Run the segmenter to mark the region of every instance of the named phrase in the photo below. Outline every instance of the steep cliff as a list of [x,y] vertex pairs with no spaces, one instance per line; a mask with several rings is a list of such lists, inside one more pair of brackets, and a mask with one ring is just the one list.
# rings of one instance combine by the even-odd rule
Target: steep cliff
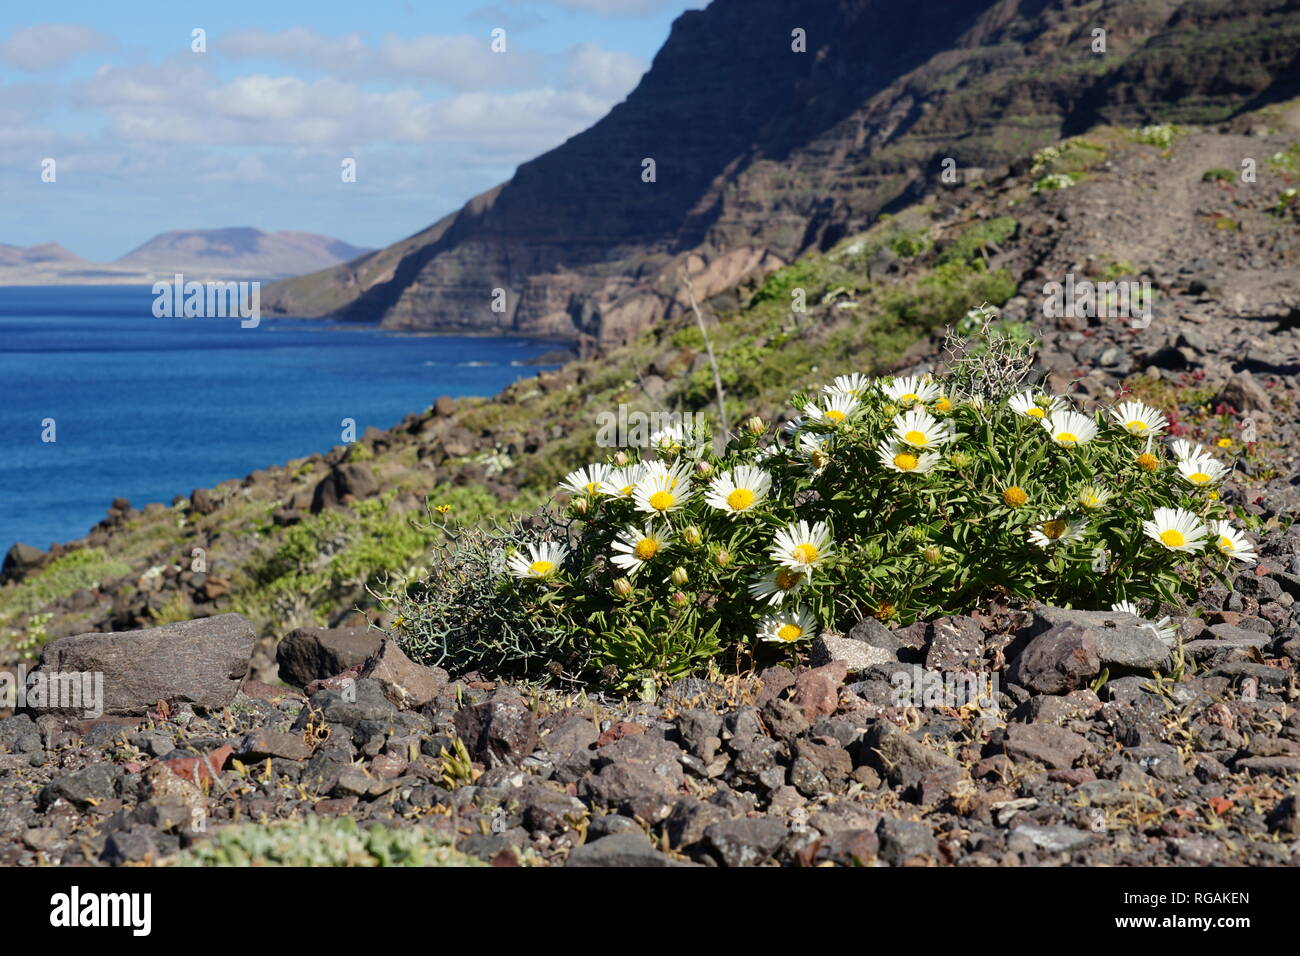
[[[692,275],[697,294],[708,297],[863,227],[878,213],[918,195],[952,157],[963,178],[1097,123],[1212,123],[1300,91],[1300,8],[1287,0],[926,0],[715,0],[706,10],[683,13],[637,90],[593,127],[518,169],[514,177],[428,229],[380,252],[266,289],[264,301],[277,313],[377,321],[388,327],[544,334],[616,343],[682,307],[678,276],[684,266]],[[644,161],[654,159],[655,181],[643,181]],[[794,50],[796,30],[806,32],[806,53]],[[1096,29],[1105,30],[1105,52],[1094,52]]]

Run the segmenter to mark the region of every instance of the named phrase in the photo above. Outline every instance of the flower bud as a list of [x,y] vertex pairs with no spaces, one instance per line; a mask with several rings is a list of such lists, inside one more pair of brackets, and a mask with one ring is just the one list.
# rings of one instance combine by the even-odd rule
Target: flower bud
[[616,580],[613,584],[613,591],[620,597],[627,598],[633,593],[633,586],[629,579],[625,577]]
[[760,436],[766,432],[766,425],[762,419],[756,415],[747,420],[746,426],[750,433],[755,436]]
[[703,540],[703,535],[701,529],[695,525],[688,525],[681,533],[683,541],[689,546],[695,547],[700,545]]
[[720,549],[715,555],[715,561],[718,566],[724,568],[730,565],[731,561],[731,555],[724,549]]
[[684,567],[678,566],[672,571],[671,578],[673,584],[679,587],[685,586],[689,582],[689,577],[688,573]]
[[925,548],[923,552],[923,557],[927,564],[938,565],[943,559],[943,551],[941,547],[934,545],[930,545]]
[[591,504],[590,500],[585,497],[578,497],[571,500],[570,507],[573,513],[580,516],[585,516],[589,512]]
[[689,602],[689,597],[684,593],[680,591],[676,591],[670,597],[670,602],[677,607],[685,607]]
[[694,471],[701,478],[706,479],[710,478],[714,472],[714,466],[710,463],[703,460],[695,462]]
[[614,456],[614,463],[619,467],[625,467],[629,462],[629,458],[625,451],[618,451]]

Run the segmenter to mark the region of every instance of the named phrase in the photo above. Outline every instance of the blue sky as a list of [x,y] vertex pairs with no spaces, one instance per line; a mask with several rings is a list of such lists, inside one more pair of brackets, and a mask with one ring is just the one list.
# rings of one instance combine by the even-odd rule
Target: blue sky
[[[516,166],[591,125],[632,90],[682,10],[705,7],[705,0],[372,0],[362,3],[285,0],[57,0],[43,4],[0,3],[0,243],[23,246],[52,240],[89,259],[111,261],[166,229],[247,226],[320,232],[363,246],[382,246],[417,231],[513,173]],[[356,159],[357,182],[341,182],[341,161]],[[42,160],[55,159],[56,182],[41,182]],[[195,27],[206,31],[206,53],[190,49]],[[492,32],[505,29],[505,53],[492,52]]]

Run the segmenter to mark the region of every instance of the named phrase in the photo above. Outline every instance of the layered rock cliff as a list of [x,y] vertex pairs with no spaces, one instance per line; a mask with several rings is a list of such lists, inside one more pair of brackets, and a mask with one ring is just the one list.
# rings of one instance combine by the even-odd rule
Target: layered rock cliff
[[[381,322],[385,327],[552,335],[615,344],[684,306],[678,274],[686,267],[700,296],[708,297],[863,227],[876,215],[914,197],[938,178],[948,157],[963,179],[1095,123],[1211,123],[1300,91],[1300,8],[1287,0],[926,0],[715,0],[706,10],[683,13],[637,90],[593,127],[518,169],[512,180],[477,197],[428,229],[380,252],[266,289],[264,301],[275,313]],[[806,52],[795,52],[795,30],[806,33]],[[645,160],[654,160],[654,182],[644,181]],[[1096,52],[1097,29],[1104,30],[1105,52]]]

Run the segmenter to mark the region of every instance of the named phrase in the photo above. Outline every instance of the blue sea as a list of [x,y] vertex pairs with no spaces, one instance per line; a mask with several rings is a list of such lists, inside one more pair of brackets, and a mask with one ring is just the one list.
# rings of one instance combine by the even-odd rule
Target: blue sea
[[[119,495],[138,508],[276,464],[341,444],[343,418],[355,419],[358,438],[368,426],[388,429],[412,411],[423,411],[440,396],[490,395],[540,368],[520,364],[555,347],[553,343],[516,338],[401,335],[327,322],[263,318],[257,328],[241,328],[238,318],[154,318],[149,287],[63,287],[0,287],[0,557],[16,540],[40,547],[84,536]],[[56,442],[42,442],[45,419],[54,419]]]

